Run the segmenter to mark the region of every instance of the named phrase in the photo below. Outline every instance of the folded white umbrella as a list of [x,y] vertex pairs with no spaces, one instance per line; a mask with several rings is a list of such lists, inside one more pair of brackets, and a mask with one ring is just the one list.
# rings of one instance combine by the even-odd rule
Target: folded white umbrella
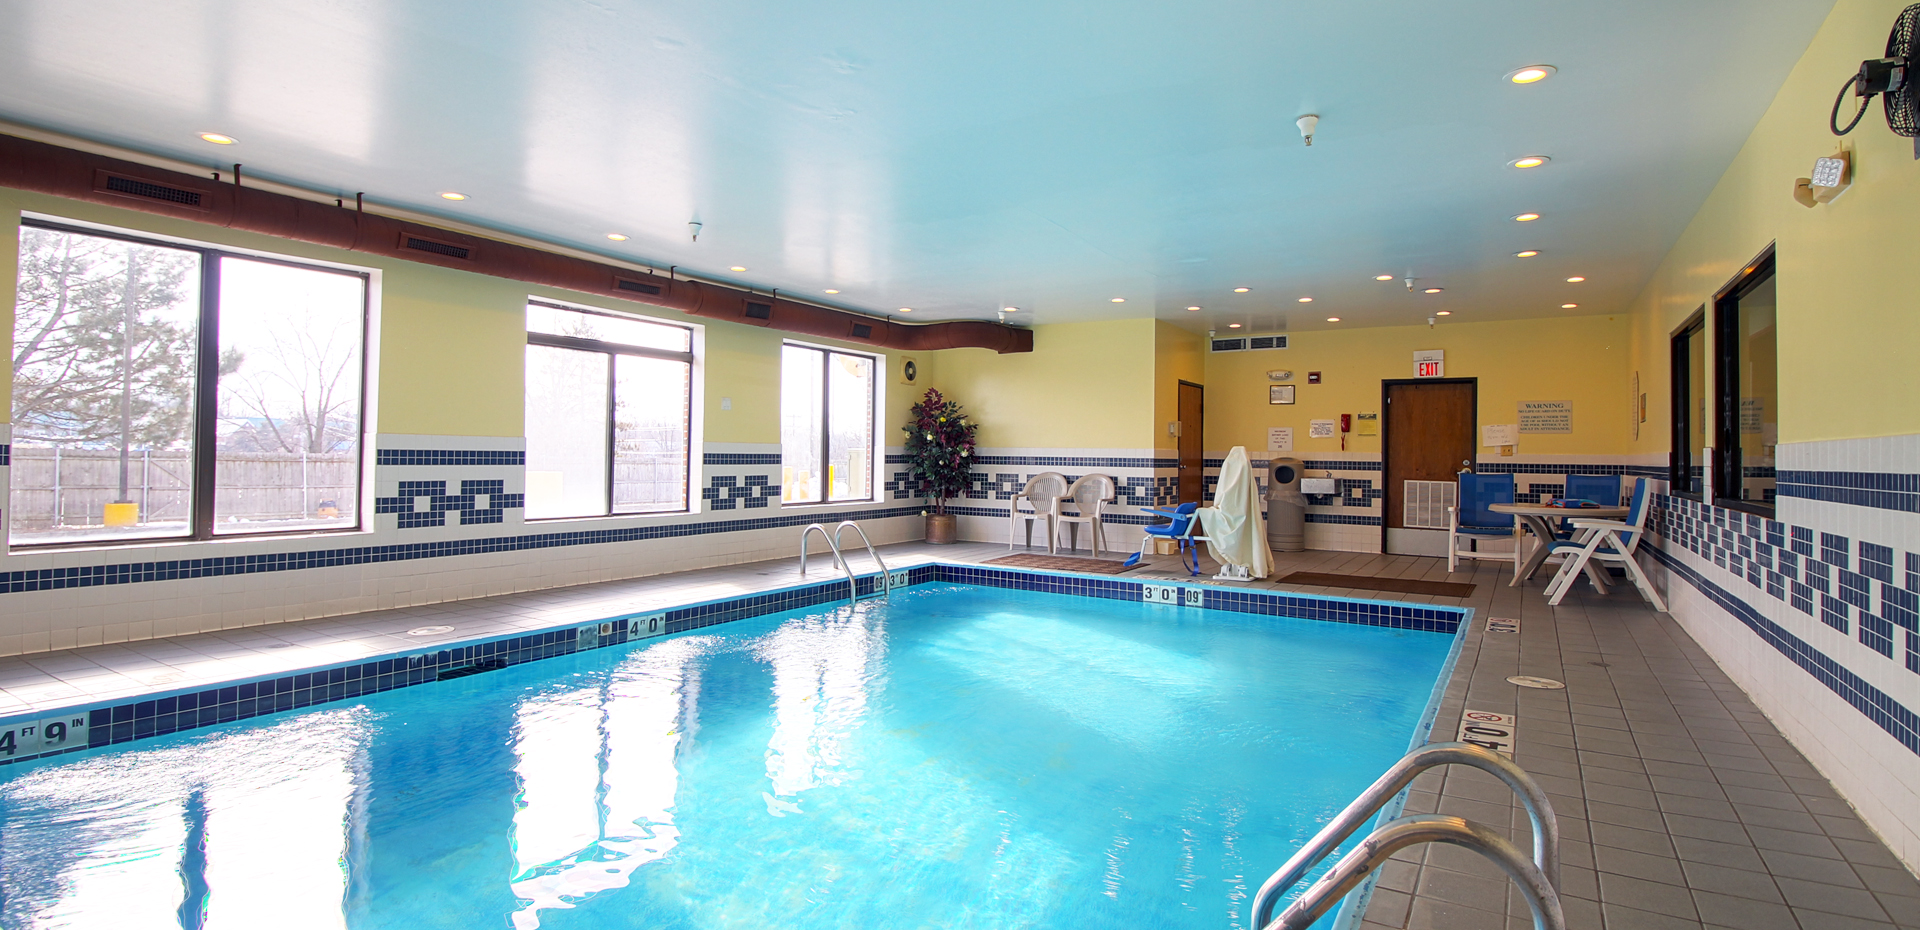
[[1224,566],[1243,566],[1250,578],[1264,578],[1272,572],[1273,565],[1265,530],[1262,498],[1244,447],[1235,446],[1223,463],[1214,497],[1214,506],[1199,509],[1196,513],[1213,558]]

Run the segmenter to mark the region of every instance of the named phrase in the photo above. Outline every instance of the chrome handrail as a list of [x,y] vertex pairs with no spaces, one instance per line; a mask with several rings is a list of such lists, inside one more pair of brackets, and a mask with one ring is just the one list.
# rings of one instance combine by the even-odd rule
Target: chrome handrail
[[1344,809],[1263,884],[1254,900],[1252,927],[1266,927],[1280,897],[1426,769],[1444,765],[1471,765],[1501,778],[1519,797],[1529,812],[1532,828],[1535,867],[1556,892],[1559,885],[1559,837],[1556,818],[1547,795],[1530,776],[1511,761],[1488,749],[1461,742],[1428,744],[1407,754]]
[[1499,866],[1518,884],[1532,911],[1535,930],[1565,930],[1565,919],[1555,884],[1514,845],[1488,827],[1457,817],[1429,813],[1398,818],[1373,832],[1271,922],[1254,923],[1263,930],[1304,930],[1398,851],[1417,844],[1439,842],[1471,848]]
[[860,526],[855,521],[843,521],[835,527],[832,540],[836,552],[840,552],[839,545],[841,532],[847,528],[853,528],[860,537],[870,556],[879,567],[881,580],[885,597],[890,601],[891,585],[891,577],[885,564]]
[[805,576],[807,572],[808,555],[807,542],[811,533],[817,530],[828,544],[836,563],[846,574],[850,589],[850,603],[857,601],[857,584],[852,570],[846,561],[834,536],[830,536],[825,526],[819,523],[808,524],[803,531],[801,546],[801,576]]

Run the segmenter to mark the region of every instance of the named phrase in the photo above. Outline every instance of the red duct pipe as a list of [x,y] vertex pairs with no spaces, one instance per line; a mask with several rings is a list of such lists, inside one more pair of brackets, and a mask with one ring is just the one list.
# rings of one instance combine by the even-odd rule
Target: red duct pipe
[[671,308],[693,315],[886,348],[914,351],[954,348],[986,348],[1002,353],[1032,352],[1032,331],[979,320],[908,325],[725,286],[657,275],[313,201],[0,134],[0,186],[161,215],[277,237]]

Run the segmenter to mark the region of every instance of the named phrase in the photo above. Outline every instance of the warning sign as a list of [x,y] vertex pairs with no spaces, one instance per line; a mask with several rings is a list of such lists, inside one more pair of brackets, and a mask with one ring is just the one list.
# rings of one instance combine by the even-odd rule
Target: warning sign
[[1513,757],[1517,732],[1515,717],[1486,711],[1466,710],[1461,720],[1457,741],[1479,746],[1496,751],[1509,758]]
[[1518,405],[1518,424],[1520,433],[1571,433],[1571,401],[1521,401]]

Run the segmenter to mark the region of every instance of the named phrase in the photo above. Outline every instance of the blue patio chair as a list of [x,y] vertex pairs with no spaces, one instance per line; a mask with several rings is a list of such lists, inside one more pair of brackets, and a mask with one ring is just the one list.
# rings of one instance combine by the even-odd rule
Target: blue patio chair
[[[1598,476],[1569,474],[1566,479],[1564,498],[1570,500],[1588,500],[1605,507],[1618,506],[1621,499],[1622,481],[1621,476],[1616,475]],[[1560,531],[1556,537],[1561,540],[1570,539],[1573,531],[1569,521],[1563,519],[1559,525]]]
[[[1449,517],[1448,538],[1449,572],[1456,571],[1460,559],[1509,559],[1519,566],[1519,533],[1515,515],[1491,512],[1488,506],[1514,503],[1515,479],[1513,474],[1481,474],[1462,472],[1459,476],[1457,503],[1448,509]],[[1511,552],[1483,552],[1478,549],[1479,541],[1505,538],[1513,544]]]
[[1571,521],[1576,530],[1584,534],[1577,540],[1551,542],[1551,551],[1564,557],[1560,569],[1546,587],[1550,605],[1558,606],[1581,574],[1585,573],[1600,594],[1606,593],[1605,568],[1615,565],[1623,567],[1632,582],[1657,611],[1666,612],[1666,605],[1636,561],[1635,552],[1646,532],[1645,527],[1649,511],[1649,480],[1636,478],[1628,516],[1624,521],[1604,520],[1573,517]]
[[1171,539],[1177,541],[1182,566],[1188,568],[1190,575],[1199,575],[1197,549],[1192,538],[1196,521],[1193,515],[1198,508],[1198,502],[1181,503],[1171,511],[1149,509],[1147,513],[1169,517],[1171,523],[1145,526],[1140,551],[1129,557],[1124,564],[1129,567],[1138,564],[1147,553],[1148,548],[1156,538]]

